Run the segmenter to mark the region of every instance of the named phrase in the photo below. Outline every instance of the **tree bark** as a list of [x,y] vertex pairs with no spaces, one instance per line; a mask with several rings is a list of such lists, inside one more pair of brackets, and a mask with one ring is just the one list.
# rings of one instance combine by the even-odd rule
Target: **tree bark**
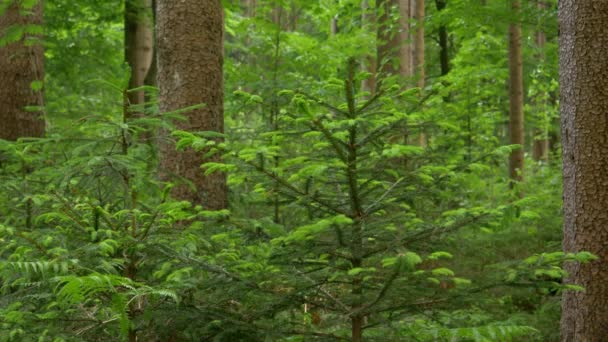
[[[376,89],[376,74],[377,70],[376,65],[377,62],[375,56],[370,55],[363,58],[361,65],[361,69],[371,74],[370,76],[362,81],[361,86],[361,90],[374,94]],[[374,12],[369,9],[369,0],[362,0],[361,4],[362,14],[362,28],[370,30],[374,30],[375,26],[375,16]]]
[[423,0],[416,0],[415,11],[416,29],[415,36],[414,53],[415,51],[414,58],[415,68],[417,79],[417,86],[422,89],[425,85],[425,44],[424,37],[425,1]]
[[[21,137],[42,137],[45,132],[45,123],[42,110],[43,102],[43,89],[34,90],[31,85],[33,81],[43,82],[44,76],[44,52],[42,44],[35,39],[39,38],[26,34],[18,40],[0,47],[0,139],[15,140]],[[41,0],[27,13],[20,13],[24,9],[16,2],[10,5],[0,17],[0,37],[14,26],[23,25],[42,25],[43,4]],[[40,108],[27,110],[28,106]]]
[[[544,127],[537,127],[534,132],[533,149],[532,156],[535,161],[548,161],[549,142],[548,131],[547,127],[543,126]],[[545,33],[541,28],[536,33],[536,44],[539,51],[538,58],[541,64],[544,64],[545,57],[543,52],[546,42],[546,37]],[[543,99],[539,101],[535,99],[532,100],[537,102],[537,106],[541,112],[545,112],[544,108],[546,100]],[[546,8],[544,0],[537,0],[537,8],[542,11]]]
[[593,0],[560,0],[559,8],[560,36],[559,40],[561,93],[560,97],[561,125],[563,144],[564,208],[564,235],[563,244],[565,252],[589,251],[600,258],[596,261],[584,264],[572,263],[565,265],[569,275],[568,282],[584,286],[585,292],[564,292],[562,301],[561,340],[565,342],[586,341],[606,341],[608,335],[608,252],[606,245],[608,238],[608,71],[607,67],[608,55],[608,2]]
[[[425,85],[425,48],[424,33],[425,5],[425,0],[415,0],[415,13],[416,27],[414,47],[414,59],[413,57],[416,73],[417,87],[421,89],[421,95]],[[427,136],[422,126],[418,138],[418,145],[423,147],[427,145]]]
[[339,27],[338,18],[337,16],[333,16],[331,19],[330,24],[330,35],[333,36],[337,35],[339,32]]
[[243,6],[245,10],[244,12],[246,17],[252,18],[256,16],[256,6],[257,8],[256,0],[243,0]]
[[[413,74],[413,63],[412,50],[410,42],[410,26],[409,21],[411,17],[410,5],[410,0],[383,0],[378,2],[378,8],[379,12],[378,19],[378,44],[377,59],[380,64],[379,69],[383,76],[394,75],[398,74],[404,78],[410,78]],[[391,27],[391,12],[398,9],[399,18],[397,23],[398,31],[394,32],[388,29]]]
[[519,0],[512,0],[512,9],[513,21],[510,25],[509,32],[509,72],[510,112],[509,128],[510,134],[510,144],[516,144],[522,146],[511,152],[509,166],[509,176],[512,181],[520,182],[523,181],[524,158],[524,116],[523,107],[524,103],[523,94],[523,61],[521,47],[521,25],[518,23],[520,11],[520,4]]
[[[447,28],[445,24],[441,24],[438,29],[440,53],[440,57],[441,75],[443,76],[447,74],[450,70],[449,61],[449,52],[448,33]],[[447,4],[447,0],[435,0],[436,7],[438,12],[444,10]]]
[[[203,103],[204,107],[186,113],[187,121],[180,121],[176,123],[177,128],[188,131],[208,131],[223,132],[224,127],[223,112],[223,10],[220,0],[159,0],[157,4],[157,30],[159,97],[161,113]],[[161,178],[178,182],[171,192],[176,198],[190,201],[195,204],[199,204],[208,209],[221,209],[227,207],[227,195],[226,176],[220,172],[205,176],[199,165],[205,162],[218,162],[221,158],[217,155],[203,161],[201,152],[196,152],[190,149],[177,153],[172,143],[161,143]]]
[[154,28],[156,25],[156,0],[151,0],[151,12],[152,16],[151,27],[153,43],[152,44],[152,57],[149,68],[146,74],[144,81],[144,85],[156,87],[158,86],[158,82],[157,78],[158,74],[157,70],[157,49],[154,43],[156,39]]
[[[138,88],[144,85],[145,79],[151,65],[153,58],[153,23],[152,0],[126,0],[125,7],[125,59],[131,70],[131,74],[128,89]],[[141,90],[128,93],[128,98],[131,105],[143,104],[145,101],[145,92]]]

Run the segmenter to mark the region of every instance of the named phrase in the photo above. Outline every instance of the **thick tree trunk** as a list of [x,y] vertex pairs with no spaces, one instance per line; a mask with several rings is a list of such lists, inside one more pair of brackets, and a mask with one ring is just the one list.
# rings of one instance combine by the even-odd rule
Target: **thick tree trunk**
[[[158,77],[160,89],[160,111],[165,112],[203,103],[204,107],[186,113],[187,121],[175,123],[179,129],[190,131],[208,131],[223,132],[223,10],[220,0],[158,0],[157,5],[157,19]],[[203,161],[201,153],[190,150],[177,153],[173,144],[163,143],[161,147],[161,177],[178,183],[171,191],[176,198],[188,200],[209,209],[221,209],[227,207],[227,189],[225,174],[219,173],[205,176],[199,165],[205,162],[219,161],[219,155]]]
[[562,299],[561,338],[563,342],[594,341],[605,341],[608,337],[608,252],[606,246],[608,239],[608,70],[608,2],[593,0],[560,0],[559,5],[560,39],[560,74],[561,94],[560,99],[562,123],[564,194],[564,252],[588,251],[598,256],[599,260],[586,264],[570,263],[565,266],[570,276],[568,281],[585,287],[585,292],[565,292]]
[[[411,15],[410,6],[411,8],[410,0],[383,0],[378,2],[378,43],[377,60],[380,65],[379,69],[383,77],[398,74],[405,78],[410,78],[413,73],[413,65],[412,50],[410,42],[410,26],[409,22]],[[398,10],[399,18],[396,27],[400,28],[397,32],[388,29],[392,26],[395,27],[391,22],[391,14],[394,10]]]
[[[153,59],[153,21],[152,0],[126,0],[125,7],[125,59],[131,70],[131,75],[128,88],[133,89],[143,86]],[[145,101],[144,91],[129,92],[128,98],[131,105],[143,104]]]
[[[44,51],[41,42],[30,41],[26,45],[26,40],[38,38],[26,35],[18,41],[0,47],[0,139],[15,140],[21,137],[42,137],[45,132],[45,124],[41,108],[43,105],[43,89],[33,90],[31,84],[35,81],[43,82],[44,76]],[[13,26],[22,25],[42,25],[43,4],[41,0],[27,15],[21,15],[19,6],[16,2],[9,6],[0,17],[0,37]],[[27,110],[30,106],[40,108]]]
[[512,0],[512,13],[514,17],[509,29],[509,66],[510,118],[509,122],[510,140],[510,144],[519,144],[521,147],[511,152],[509,167],[509,175],[511,180],[519,182],[523,181],[524,158],[524,143],[523,82],[523,60],[521,46],[521,25],[515,21],[519,20],[520,8],[520,4],[519,0]]

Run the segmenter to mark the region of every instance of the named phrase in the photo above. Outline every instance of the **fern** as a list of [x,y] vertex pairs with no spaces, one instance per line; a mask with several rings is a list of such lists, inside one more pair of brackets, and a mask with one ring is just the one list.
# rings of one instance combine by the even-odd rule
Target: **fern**
[[109,293],[114,294],[119,292],[119,288],[134,289],[135,283],[128,278],[115,275],[107,275],[94,273],[86,276],[69,276],[59,277],[56,279],[58,283],[55,290],[60,303],[71,304],[77,304],[90,299],[101,293]]

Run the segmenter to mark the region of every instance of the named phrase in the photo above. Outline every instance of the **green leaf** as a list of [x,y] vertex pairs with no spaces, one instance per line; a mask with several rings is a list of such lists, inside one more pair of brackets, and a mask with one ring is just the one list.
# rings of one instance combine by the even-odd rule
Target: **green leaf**
[[436,268],[431,271],[432,274],[436,276],[441,276],[452,277],[454,276],[454,272],[451,270],[447,268]]

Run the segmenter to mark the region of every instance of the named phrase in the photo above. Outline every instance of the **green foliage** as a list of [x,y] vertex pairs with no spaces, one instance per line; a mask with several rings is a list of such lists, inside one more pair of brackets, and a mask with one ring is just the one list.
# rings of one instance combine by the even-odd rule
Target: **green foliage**
[[[46,138],[0,143],[0,246],[0,341],[98,341],[127,340],[135,334],[139,340],[288,341],[319,341],[349,339],[353,317],[364,319],[366,341],[556,341],[560,291],[583,289],[564,282],[563,262],[590,262],[594,257],[588,253],[568,254],[560,253],[561,207],[559,152],[549,163],[527,161],[525,196],[519,199],[506,178],[506,159],[512,149],[530,146],[508,146],[505,129],[507,60],[504,38],[510,19],[504,3],[454,0],[441,12],[427,5],[426,35],[435,35],[442,24],[450,33],[451,72],[439,78],[438,45],[427,39],[427,86],[423,89],[403,87],[409,81],[389,76],[374,94],[361,90],[361,81],[371,75],[358,66],[364,56],[375,55],[376,32],[362,25],[359,1],[259,1],[254,15],[240,8],[240,2],[226,0],[225,133],[172,131],[177,150],[193,148],[206,156],[220,154],[224,161],[203,164],[200,173],[227,172],[231,199],[230,210],[207,211],[193,203],[172,200],[170,186],[157,178],[156,133],[173,130],[171,122],[203,104],[159,114],[153,87],[144,87],[151,102],[126,109],[122,106],[128,74],[123,61],[123,7],[117,1],[45,1],[46,111],[51,125]],[[527,63],[529,138],[545,138],[555,133],[556,101],[555,12],[526,5],[521,20],[528,38],[541,27],[549,37],[542,64]],[[40,33],[41,27],[14,27],[3,39],[16,40],[24,34]],[[339,32],[331,36],[328,22],[338,17]],[[535,56],[539,50],[527,39],[526,56]],[[416,141],[422,132],[429,138],[423,145]]]

